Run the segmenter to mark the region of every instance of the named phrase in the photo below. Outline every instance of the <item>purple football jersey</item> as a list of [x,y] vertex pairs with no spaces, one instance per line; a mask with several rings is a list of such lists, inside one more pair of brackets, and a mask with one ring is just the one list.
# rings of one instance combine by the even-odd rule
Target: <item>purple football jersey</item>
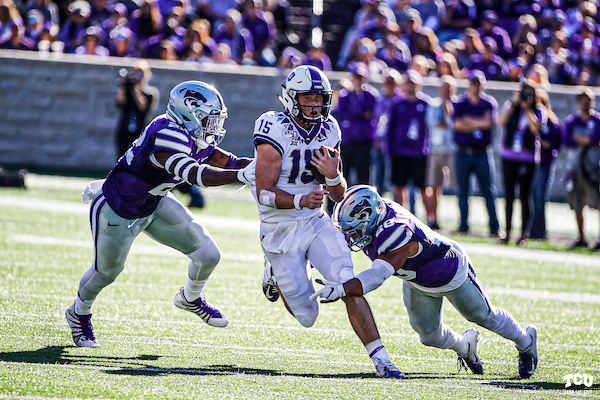
[[108,175],[103,186],[103,192],[108,203],[115,213],[123,218],[132,219],[144,217],[153,213],[158,205],[159,201],[175,187],[183,181],[159,166],[154,159],[153,153],[164,151],[184,153],[197,160],[200,164],[207,163],[216,152],[216,148],[210,146],[203,150],[198,151],[193,139],[178,125],[164,114],[155,118],[146,128],[125,155],[121,157]]
[[387,134],[389,155],[398,156],[417,158],[423,158],[429,154],[429,128],[426,117],[431,98],[423,93],[418,93],[416,99],[411,99],[405,96],[401,96],[395,97],[390,107],[390,111]]
[[416,256],[407,259],[401,270],[416,271],[416,278],[409,281],[425,287],[440,287],[450,282],[457,272],[459,259],[456,252],[452,248],[452,241],[436,233],[407,210],[399,204],[383,198],[386,208],[386,215],[375,234],[371,243],[362,250],[373,261],[381,255],[397,249],[411,242],[420,242],[419,251]]

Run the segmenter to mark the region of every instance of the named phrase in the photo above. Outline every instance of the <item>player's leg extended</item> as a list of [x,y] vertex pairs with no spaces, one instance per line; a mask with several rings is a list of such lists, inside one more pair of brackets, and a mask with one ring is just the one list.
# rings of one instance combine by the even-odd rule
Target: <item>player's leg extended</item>
[[537,365],[537,329],[531,325],[524,329],[509,312],[492,304],[489,300],[484,287],[475,275],[473,268],[469,266],[468,278],[458,289],[445,293],[449,300],[463,317],[505,338],[514,342],[520,354],[519,371],[521,377],[526,378],[532,375]]
[[201,317],[203,321],[212,326],[223,327],[227,325],[228,321],[224,314],[212,305],[206,302],[202,293],[206,282],[220,260],[221,253],[218,247],[208,232],[189,210],[171,194],[163,198],[154,214],[154,218],[150,225],[146,228],[145,233],[157,241],[182,252],[189,257],[188,274],[184,289],[175,297],[175,306],[194,313]]
[[[354,277],[350,251],[342,233],[335,228],[326,214],[319,218],[315,218],[311,221],[313,228],[317,234],[311,244],[307,254],[309,259],[316,269],[328,280],[339,282],[346,282]],[[404,374],[397,369],[391,361],[380,337],[370,306],[363,296],[348,296],[343,298],[351,325],[353,329],[365,347],[376,368],[376,376],[388,378],[404,378]]]
[[80,281],[78,294],[74,304],[67,309],[65,314],[72,331],[74,342],[80,347],[100,347],[94,335],[91,320],[91,308],[97,296],[104,288],[112,283],[124,268],[126,259],[131,246],[135,238],[139,233],[141,228],[147,221],[141,221],[133,227],[129,227],[133,221],[119,217],[106,203],[103,195],[99,194],[92,203],[90,213],[91,228],[94,241],[94,263],[84,274]]
[[410,325],[419,335],[421,343],[425,345],[442,349],[453,349],[458,355],[459,365],[465,365],[475,374],[483,374],[483,366],[477,352],[477,345],[479,332],[473,329],[468,329],[461,335],[457,334],[452,328],[442,322],[443,293],[427,293],[403,281],[403,300],[408,312]]

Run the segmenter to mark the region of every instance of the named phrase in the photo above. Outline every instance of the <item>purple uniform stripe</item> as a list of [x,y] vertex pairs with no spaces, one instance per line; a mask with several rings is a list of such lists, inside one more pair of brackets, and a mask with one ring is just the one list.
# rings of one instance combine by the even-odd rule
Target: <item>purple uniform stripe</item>
[[100,215],[100,211],[106,203],[105,196],[102,194],[93,201],[90,211],[90,221],[92,233],[94,240],[94,269],[98,270],[97,269],[97,252],[98,228]]
[[313,67],[314,68],[309,67],[308,70],[310,71],[311,79],[313,82],[318,80],[319,84],[322,84],[321,80],[322,82],[321,76],[317,70]]
[[476,277],[476,273],[470,263],[468,267],[469,268],[468,273],[468,279],[473,283],[476,288],[480,293],[486,304],[489,312],[490,310],[491,312],[491,306],[486,293],[479,283],[479,282]]

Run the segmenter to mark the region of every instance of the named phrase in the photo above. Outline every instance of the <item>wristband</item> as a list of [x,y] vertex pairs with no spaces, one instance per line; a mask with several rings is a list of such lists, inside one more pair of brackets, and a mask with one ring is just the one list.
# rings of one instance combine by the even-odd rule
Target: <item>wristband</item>
[[198,169],[196,175],[196,185],[202,188],[207,188],[203,182],[202,177],[202,172],[207,168],[207,164],[201,164]]
[[301,210],[300,202],[303,196],[302,194],[296,194],[294,197],[293,201],[294,207],[297,210]]
[[342,178],[340,173],[338,173],[338,174],[335,178],[331,179],[325,177],[325,182],[327,186],[335,186],[341,183]]

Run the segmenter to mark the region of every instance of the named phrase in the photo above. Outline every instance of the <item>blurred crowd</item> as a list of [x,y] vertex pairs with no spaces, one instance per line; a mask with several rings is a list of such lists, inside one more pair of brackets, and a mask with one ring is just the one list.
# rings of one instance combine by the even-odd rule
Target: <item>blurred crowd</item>
[[345,34],[339,53],[330,58],[321,43],[301,43],[290,27],[290,6],[286,0],[34,0],[0,0],[0,48],[31,50],[109,56],[268,66],[292,67],[303,64],[315,65],[323,70],[352,70],[357,61],[366,64],[372,76],[381,75],[389,67],[403,72],[410,68],[425,76],[451,75],[455,78],[465,78],[469,70],[482,70],[488,80],[517,80],[524,75],[542,84],[552,83],[597,85],[600,62],[597,6],[595,1],[567,0],[350,0],[356,10],[353,24]]

